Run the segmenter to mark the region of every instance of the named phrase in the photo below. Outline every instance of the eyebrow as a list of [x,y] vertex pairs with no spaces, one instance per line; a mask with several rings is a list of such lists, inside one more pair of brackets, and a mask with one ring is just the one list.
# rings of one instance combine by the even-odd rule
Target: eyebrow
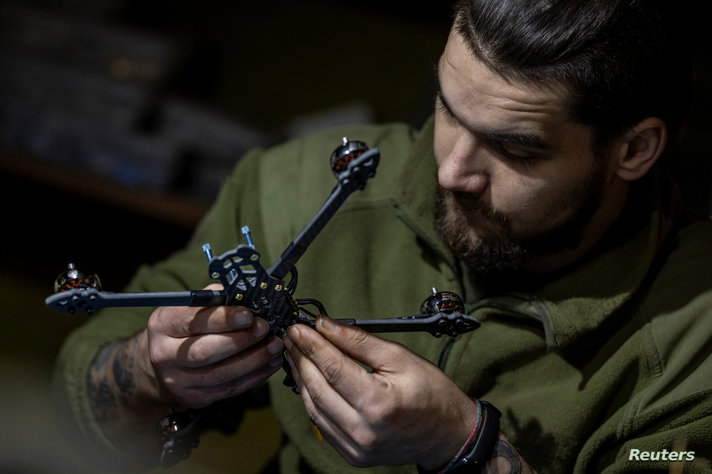
[[532,132],[521,130],[513,127],[504,129],[486,128],[479,128],[473,129],[465,124],[455,113],[444,96],[439,78],[439,72],[437,62],[434,69],[435,76],[436,96],[448,113],[464,126],[472,133],[492,142],[508,143],[528,148],[537,149],[543,151],[551,151],[553,147],[538,135]]

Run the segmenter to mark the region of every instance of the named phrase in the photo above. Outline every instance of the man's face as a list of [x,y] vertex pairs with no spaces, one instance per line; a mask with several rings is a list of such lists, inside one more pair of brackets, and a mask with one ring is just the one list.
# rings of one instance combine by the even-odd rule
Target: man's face
[[534,259],[577,247],[601,204],[611,180],[611,158],[607,156],[594,157],[592,146],[592,128],[566,120],[566,91],[558,84],[548,88],[506,80],[490,70],[472,55],[459,34],[452,32],[438,66],[439,92],[436,102],[434,150],[438,166],[438,180],[441,187],[439,203],[439,230],[446,243],[475,270],[483,273],[518,269]]

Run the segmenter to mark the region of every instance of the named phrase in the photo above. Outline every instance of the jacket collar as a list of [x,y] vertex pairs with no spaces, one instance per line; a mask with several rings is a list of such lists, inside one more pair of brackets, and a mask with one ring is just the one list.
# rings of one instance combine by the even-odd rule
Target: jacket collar
[[[679,201],[674,186],[653,175],[631,188],[631,197],[621,218],[595,250],[588,257],[544,282],[528,283],[526,291],[517,290],[506,284],[487,290],[489,295],[474,302],[473,309],[486,307],[504,310],[540,321],[549,347],[561,349],[574,343],[584,336],[604,326],[632,299],[638,290],[646,284],[646,278],[653,273],[656,257],[670,232],[678,207],[674,205],[666,208],[661,204]],[[395,210],[399,217],[446,262],[455,274],[461,274],[455,258],[439,237],[435,225],[435,202],[437,191],[437,168],[433,152],[434,121],[431,117],[416,137],[408,160],[394,183],[393,191]]]
[[397,215],[443,260],[457,274],[457,268],[455,259],[451,252],[441,240],[436,230],[435,221],[437,186],[437,167],[433,150],[434,118],[431,116],[416,136],[407,160],[397,176],[393,186],[394,207]]
[[662,179],[656,173],[632,187],[629,201],[622,215],[593,253],[568,271],[554,279],[532,294],[542,305],[541,314],[549,347],[562,348],[580,341],[581,337],[604,328],[610,324],[616,326],[624,322],[623,307],[636,301],[636,296],[651,283],[665,254],[661,251],[668,241],[679,211],[677,191],[673,184]]

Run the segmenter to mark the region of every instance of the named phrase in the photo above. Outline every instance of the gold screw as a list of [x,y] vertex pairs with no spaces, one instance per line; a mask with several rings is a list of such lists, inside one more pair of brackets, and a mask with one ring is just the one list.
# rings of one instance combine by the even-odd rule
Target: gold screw
[[281,284],[278,284],[275,286],[275,290],[278,291],[282,291],[283,288]]
[[235,295],[234,299],[237,301],[239,301],[243,299],[244,295],[240,293],[239,293]]
[[267,284],[266,282],[262,282],[261,284],[260,282],[260,288],[262,289],[266,289],[268,285]]

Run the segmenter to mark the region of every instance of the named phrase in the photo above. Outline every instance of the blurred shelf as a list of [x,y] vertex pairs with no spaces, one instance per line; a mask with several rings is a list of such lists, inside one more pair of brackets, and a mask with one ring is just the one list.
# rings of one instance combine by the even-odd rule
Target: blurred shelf
[[207,205],[185,197],[147,190],[129,188],[116,183],[108,179],[69,169],[56,164],[39,161],[15,152],[3,150],[0,153],[0,172],[24,178],[37,183],[95,201],[105,203],[139,215],[155,219],[159,221],[185,229],[193,229],[208,210]]

